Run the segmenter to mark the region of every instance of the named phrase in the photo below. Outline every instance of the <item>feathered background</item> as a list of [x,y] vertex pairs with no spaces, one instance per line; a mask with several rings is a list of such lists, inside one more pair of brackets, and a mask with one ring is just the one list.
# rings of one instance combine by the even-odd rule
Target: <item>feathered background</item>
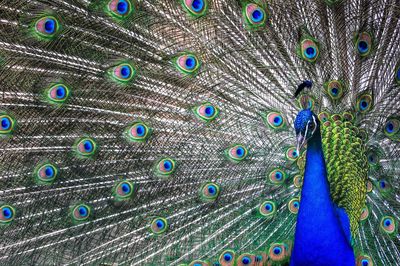
[[[300,194],[293,181],[294,177],[302,174],[300,159],[291,157],[295,143],[293,121],[302,104],[293,96],[298,84],[305,80],[312,80],[314,85],[303,94],[317,113],[324,110],[331,113],[352,112],[360,129],[364,130],[370,162],[367,202],[369,216],[361,224],[355,243],[356,254],[367,255],[377,265],[398,265],[400,240],[397,230],[389,235],[380,225],[382,217],[391,216],[395,225],[399,219],[400,199],[399,185],[400,165],[399,134],[389,135],[384,133],[389,119],[399,133],[400,95],[400,0],[349,1],[254,1],[265,13],[266,19],[263,24],[254,26],[246,16],[245,8],[249,1],[212,0],[206,3],[205,12],[199,16],[191,14],[185,6],[186,1],[130,1],[131,14],[120,19],[107,9],[108,1],[42,1],[0,0],[0,115],[13,118],[12,132],[0,136],[0,201],[15,210],[15,220],[0,223],[0,265],[95,265],[116,263],[123,265],[176,265],[197,260],[217,262],[227,249],[237,255],[261,256],[264,264],[270,247],[277,243],[292,243],[296,217],[289,209]],[[319,54],[316,62],[309,62],[298,55],[299,43],[307,35],[317,41]],[[37,182],[38,167],[50,162],[57,171],[57,177],[50,185]],[[55,104],[45,92],[55,84],[64,84],[69,92],[67,101]],[[142,122],[149,130],[145,140],[140,142],[126,137],[126,128]],[[39,33],[37,21],[51,17],[57,22],[55,34],[49,37]],[[359,33],[370,33],[369,54],[361,57],[355,46]],[[89,138],[96,147],[95,154],[82,158],[76,148],[82,138]],[[324,85],[329,80],[341,80],[343,96],[337,100],[331,98]],[[205,104],[212,105],[219,114],[209,122],[200,119],[196,109]],[[126,82],[116,79],[113,71],[122,63],[130,65],[134,75]],[[134,191],[128,200],[116,200],[115,189],[125,179]],[[196,72],[187,73],[178,65],[179,56],[195,55]],[[215,183],[220,192],[216,199],[203,198],[202,185]],[[267,199],[277,204],[273,217],[263,217],[258,210]],[[87,205],[91,215],[83,221],[74,220],[73,207]],[[241,144],[248,156],[239,162],[229,157],[229,150]],[[279,114],[284,126],[278,130],[268,124],[266,116],[272,112]],[[158,234],[151,225],[157,217],[165,219],[166,232]],[[164,175],[158,167],[163,158],[173,163],[173,173]],[[284,175],[283,181],[273,184],[268,176],[276,168]],[[369,95],[367,112],[359,109],[359,99]]]

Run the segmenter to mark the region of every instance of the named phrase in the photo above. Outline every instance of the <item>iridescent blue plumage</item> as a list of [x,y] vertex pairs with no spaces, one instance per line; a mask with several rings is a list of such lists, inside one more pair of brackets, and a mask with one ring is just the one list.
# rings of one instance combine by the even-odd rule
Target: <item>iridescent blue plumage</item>
[[[290,264],[291,266],[306,265],[334,265],[353,266],[355,262],[353,250],[348,240],[348,236],[350,233],[349,220],[344,211],[340,210],[340,215],[338,215],[337,208],[331,198],[322,144],[320,129],[320,123],[317,116],[311,111],[307,109],[301,111],[297,116],[294,124],[300,147],[307,141],[307,150],[306,163],[301,195],[301,202],[297,219],[294,246]],[[348,223],[344,226],[342,223]]]

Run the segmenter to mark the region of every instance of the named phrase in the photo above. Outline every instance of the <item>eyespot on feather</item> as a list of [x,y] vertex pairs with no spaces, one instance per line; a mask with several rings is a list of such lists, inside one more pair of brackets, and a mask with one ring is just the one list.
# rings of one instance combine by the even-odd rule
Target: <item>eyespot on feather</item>
[[171,158],[162,158],[156,163],[155,170],[157,176],[162,177],[167,177],[171,175],[175,172],[176,168],[176,161]]
[[288,208],[291,213],[296,214],[297,214],[300,206],[300,202],[298,198],[292,198],[288,203]]
[[284,183],[287,177],[287,175],[285,171],[284,171],[280,168],[275,168],[269,172],[268,177],[269,182],[275,185],[280,185]]
[[150,225],[150,230],[153,234],[158,235],[162,234],[166,232],[169,226],[167,221],[165,218],[159,217],[157,217],[153,219]]
[[57,36],[57,35],[60,31],[60,26],[59,22],[57,18],[53,16],[43,16],[35,21],[34,24],[34,31],[37,37],[43,40],[48,40],[52,39]]
[[359,266],[373,266],[374,264],[372,258],[369,256],[364,254],[360,254],[362,255],[357,256],[357,260],[356,265]]
[[366,113],[370,111],[373,107],[373,99],[372,95],[366,92],[359,95],[358,95],[356,103],[356,110],[361,113]]
[[267,9],[262,6],[254,3],[249,3],[244,6],[243,7],[243,12],[242,10],[245,26],[248,29],[257,29],[262,27],[266,25],[266,22],[268,18],[268,14],[266,10]]
[[226,250],[222,252],[218,260],[221,265],[222,266],[233,266],[235,263],[236,253],[232,250]]
[[74,145],[74,151],[77,157],[80,158],[91,158],[96,154],[97,150],[97,145],[94,139],[88,137],[84,137],[77,140]]
[[219,114],[219,109],[215,106],[208,102],[205,102],[200,105],[193,108],[192,110],[196,117],[201,120],[205,122],[210,122],[214,120]]
[[0,206],[0,226],[3,226],[11,224],[15,218],[16,211],[14,207],[8,204],[2,203]]
[[135,10],[135,2],[131,3],[133,2],[130,0],[112,0],[108,2],[107,7],[107,11],[109,15],[115,18],[120,19],[124,19],[130,16]]
[[381,219],[380,224],[380,228],[382,232],[387,234],[390,235],[396,235],[397,233],[397,222],[394,217],[390,216],[383,216]]
[[74,224],[75,223],[80,223],[85,222],[89,220],[92,214],[92,208],[88,205],[84,203],[79,203],[70,207],[70,216]]
[[259,213],[261,216],[269,219],[274,217],[276,214],[277,210],[277,206],[275,202],[271,200],[267,200],[263,202],[262,202],[259,207]]
[[36,166],[34,170],[34,178],[36,183],[39,184],[51,185],[56,179],[58,175],[59,170],[58,169],[53,163],[47,162],[48,163],[43,163]]
[[325,92],[330,98],[331,100],[336,101],[340,100],[343,97],[344,93],[344,86],[342,82],[338,80],[332,80],[330,81],[329,81],[324,84]]
[[177,70],[183,74],[188,75],[196,75],[201,65],[201,63],[197,56],[192,53],[182,53],[181,55],[177,56],[174,60],[174,64]]
[[182,5],[184,9],[188,14],[189,15],[194,18],[198,18],[203,16],[206,15],[208,8],[208,0],[181,0]]
[[125,84],[133,80],[137,73],[137,69],[136,68],[133,64],[128,62],[124,62],[117,65],[109,69],[108,73],[112,80],[113,80],[122,84]]
[[117,181],[113,188],[112,193],[115,201],[124,201],[128,200],[132,198],[134,194],[134,185],[131,181],[125,180],[121,180],[123,181]]
[[0,112],[0,137],[9,136],[14,132],[16,125],[16,120],[10,115],[6,113],[2,112]]
[[211,182],[207,182],[201,186],[200,191],[199,190],[200,197],[203,201],[208,202],[215,201],[218,197],[220,193],[220,187],[218,184]]
[[238,257],[236,263],[237,266],[254,266],[255,264],[255,255],[250,253],[244,253],[239,256]]
[[138,143],[146,142],[150,137],[153,131],[148,125],[142,122],[138,121],[136,121],[130,125],[125,129],[124,134],[125,139],[129,142],[140,142]]
[[225,150],[225,154],[228,159],[233,162],[238,162],[242,161],[246,158],[248,154],[248,150],[243,145],[239,144],[236,144]]
[[282,113],[275,111],[272,111],[264,113],[261,114],[264,122],[268,127],[276,131],[281,130],[286,128],[286,120],[282,114]]
[[361,57],[365,57],[369,55],[372,49],[373,41],[372,37],[370,33],[363,31],[365,32],[358,33],[355,38],[354,44],[357,52]]
[[61,83],[58,83],[51,86],[46,90],[45,95],[48,103],[53,104],[60,105],[67,101],[70,95],[70,91],[69,87],[65,84]]

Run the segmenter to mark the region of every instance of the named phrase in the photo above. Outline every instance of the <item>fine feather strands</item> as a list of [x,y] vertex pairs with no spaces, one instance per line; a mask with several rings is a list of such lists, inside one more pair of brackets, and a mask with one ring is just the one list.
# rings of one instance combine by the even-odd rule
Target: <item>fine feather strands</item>
[[[398,0],[344,1],[329,6],[323,1],[252,1],[264,8],[268,16],[265,26],[251,29],[244,20],[243,9],[249,1],[208,0],[207,11],[200,17],[191,16],[179,1],[161,1],[133,0],[135,11],[126,19],[115,18],[106,12],[109,1],[19,1],[0,0],[0,115],[7,113],[15,119],[16,125],[12,134],[0,138],[0,201],[12,205],[18,214],[12,223],[0,227],[2,234],[0,263],[10,265],[85,265],[117,263],[123,265],[177,265],[199,259],[215,262],[225,249],[234,249],[237,254],[265,252],[271,243],[293,240],[296,217],[286,206],[291,199],[300,195],[300,190],[293,183],[293,177],[302,173],[297,161],[290,161],[284,156],[287,149],[295,144],[295,134],[292,125],[300,106],[293,96],[298,85],[305,80],[313,81],[313,88],[302,93],[315,97],[315,114],[323,110],[333,113],[353,112],[356,126],[368,132],[367,147],[380,147],[379,167],[371,169],[369,179],[375,183],[385,176],[392,186],[391,194],[382,193],[377,186],[366,196],[370,209],[369,218],[361,223],[354,247],[357,252],[371,256],[376,265],[395,265],[399,256],[400,237],[384,235],[378,225],[385,214],[399,220],[399,197],[400,153],[399,142],[388,138],[383,132],[387,117],[399,115],[400,89],[394,78],[400,59],[400,4]],[[296,52],[303,36],[310,36],[319,42],[319,56],[314,63],[306,62]],[[48,162],[57,166],[59,176],[51,186],[35,183],[35,167]],[[60,28],[53,38],[41,38],[34,30],[34,23],[47,15],[56,18]],[[152,129],[145,142],[127,142],[124,133],[127,127],[138,121]],[[114,186],[121,180],[130,181],[137,187],[131,199],[120,202],[113,197]],[[92,138],[98,148],[94,155],[85,159],[76,155],[75,143],[82,138]],[[177,56],[193,54],[201,65],[193,74],[186,74],[177,68]],[[71,93],[62,104],[50,103],[47,92],[54,84],[65,84]],[[199,190],[205,182],[215,182],[222,188],[219,197],[210,203],[201,200]],[[272,110],[279,112],[285,118],[286,128],[277,131],[267,126],[261,115]],[[79,203],[88,204],[93,211],[90,219],[77,223],[70,218],[70,208]],[[340,101],[332,101],[323,89],[328,80],[343,80],[344,93]],[[195,108],[208,102],[220,110],[215,119],[207,123],[195,116]],[[361,32],[368,32],[372,38],[371,53],[364,57],[357,53],[354,41]],[[277,213],[270,221],[256,215],[260,205],[265,199],[277,202]],[[155,164],[163,158],[174,159],[177,167],[171,175],[160,177]],[[130,80],[121,82],[112,75],[119,64],[129,64],[136,71]],[[248,150],[247,158],[235,163],[226,156],[226,149],[239,144]],[[164,234],[156,235],[148,228],[154,217],[166,218],[169,227]],[[362,93],[371,94],[373,106],[369,112],[357,112],[355,104]],[[268,183],[268,173],[277,166],[288,175],[280,186]]]

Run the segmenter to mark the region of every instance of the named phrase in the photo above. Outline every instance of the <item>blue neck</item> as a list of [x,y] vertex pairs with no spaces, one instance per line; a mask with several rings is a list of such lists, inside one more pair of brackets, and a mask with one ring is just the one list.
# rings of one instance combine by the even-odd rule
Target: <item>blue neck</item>
[[355,260],[353,251],[344,233],[335,209],[335,206],[331,199],[324,157],[322,147],[320,130],[318,127],[313,136],[308,142],[307,147],[306,164],[296,228],[294,246],[290,266],[309,265],[332,265],[355,266]]

